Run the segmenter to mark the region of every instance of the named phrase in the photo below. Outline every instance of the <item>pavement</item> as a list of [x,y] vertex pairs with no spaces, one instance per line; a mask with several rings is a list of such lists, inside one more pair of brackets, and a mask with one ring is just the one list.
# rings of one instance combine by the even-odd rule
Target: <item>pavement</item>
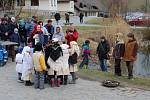
[[24,84],[22,83],[18,83],[17,80],[17,76],[15,70],[15,63],[13,63],[9,61],[4,67],[0,67],[0,100],[150,100],[150,91],[147,91],[133,88],[125,87],[112,88],[108,88],[101,86],[101,83],[94,81],[90,81],[81,79],[77,80],[77,84],[73,85],[70,85],[52,88],[47,84],[46,83],[45,88],[44,90],[34,89],[34,87],[33,86],[29,87],[24,86]]

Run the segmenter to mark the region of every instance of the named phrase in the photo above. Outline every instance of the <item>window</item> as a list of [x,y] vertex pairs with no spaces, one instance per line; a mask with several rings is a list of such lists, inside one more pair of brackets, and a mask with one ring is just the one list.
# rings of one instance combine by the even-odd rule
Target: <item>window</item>
[[25,0],[17,0],[17,6],[25,6]]
[[39,6],[39,0],[31,0],[31,6]]

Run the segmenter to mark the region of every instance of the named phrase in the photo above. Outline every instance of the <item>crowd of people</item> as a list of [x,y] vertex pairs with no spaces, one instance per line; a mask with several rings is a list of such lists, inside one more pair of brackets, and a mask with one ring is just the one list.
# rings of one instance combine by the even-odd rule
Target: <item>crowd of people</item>
[[[72,79],[69,83],[75,84],[77,78],[76,73],[78,70],[77,62],[78,64],[78,58],[81,53],[82,56],[82,61],[79,66],[79,68],[88,68],[89,61],[89,57],[91,57],[90,40],[86,39],[82,46],[82,50],[81,51],[77,43],[78,37],[78,32],[73,26],[69,26],[66,31],[66,34],[63,33],[62,27],[58,25],[54,26],[52,24],[52,20],[48,20],[45,26],[42,21],[37,21],[37,17],[34,16],[25,20],[20,20],[16,21],[15,17],[9,18],[8,16],[4,16],[0,22],[0,37],[2,41],[10,41],[18,43],[16,49],[16,53],[17,51],[15,62],[16,60],[16,70],[18,74],[18,82],[24,82],[26,86],[30,86],[34,84],[34,88],[44,89],[44,83],[49,83],[51,87],[63,85],[67,85],[68,83],[68,75],[72,75]],[[136,59],[137,50],[138,48],[136,39],[134,38],[134,34],[130,33],[127,35],[128,39],[128,43],[125,43],[124,38],[122,33],[116,33],[116,42],[114,48],[111,53],[111,54],[115,60],[115,75],[120,76],[122,75],[121,70],[121,61],[123,58],[127,65],[128,73],[128,78],[131,79],[133,78],[133,64]],[[108,70],[108,64],[107,62],[110,58],[110,54],[111,48],[109,43],[105,36],[101,36],[100,41],[97,47],[97,53],[100,63],[100,67],[102,71],[107,72]],[[34,74],[34,79],[33,77]]]

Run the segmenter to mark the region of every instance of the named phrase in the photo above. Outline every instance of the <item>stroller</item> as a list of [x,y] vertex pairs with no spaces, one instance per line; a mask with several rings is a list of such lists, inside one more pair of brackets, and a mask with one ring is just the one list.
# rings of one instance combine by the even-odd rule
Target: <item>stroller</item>
[[8,52],[7,52],[2,44],[0,44],[0,66],[4,66],[7,62],[8,58]]

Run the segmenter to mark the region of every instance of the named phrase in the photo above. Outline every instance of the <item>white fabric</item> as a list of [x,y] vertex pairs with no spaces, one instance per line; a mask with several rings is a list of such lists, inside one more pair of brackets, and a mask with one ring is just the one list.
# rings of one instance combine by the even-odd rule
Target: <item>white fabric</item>
[[56,71],[58,72],[55,74],[60,75],[69,75],[70,74],[68,61],[69,57],[69,49],[68,51],[69,46],[66,44],[62,44],[61,47],[63,51],[63,56],[61,56],[55,63],[49,56],[48,63],[50,67],[50,68],[48,72],[49,75],[53,75],[55,70]]
[[80,51],[79,47],[77,43],[78,42],[73,41],[71,42],[70,43],[70,48],[71,46],[70,51],[71,55],[72,55],[76,52],[78,55],[79,57]]
[[[30,47],[26,46],[27,47],[24,47],[23,51],[22,55],[23,53],[23,64],[22,77],[23,81],[25,77],[30,75],[28,74],[31,74],[33,69],[32,57],[31,56],[29,52],[30,52]],[[27,78],[26,80],[28,80]]]
[[62,44],[61,47],[63,52],[63,56],[61,57],[62,63],[62,69],[70,68],[69,67],[68,61],[69,57],[69,48],[68,50],[69,46],[66,44]]
[[22,62],[23,64],[23,55],[19,53],[17,54],[16,55],[16,60],[15,58],[16,64],[16,69],[17,73],[22,73],[23,66]]
[[62,66],[62,60],[60,58],[54,62],[49,56],[48,61],[49,62],[47,62],[52,70],[56,71],[60,71]]
[[58,42],[59,41],[58,38],[53,38],[52,41],[54,42]]

